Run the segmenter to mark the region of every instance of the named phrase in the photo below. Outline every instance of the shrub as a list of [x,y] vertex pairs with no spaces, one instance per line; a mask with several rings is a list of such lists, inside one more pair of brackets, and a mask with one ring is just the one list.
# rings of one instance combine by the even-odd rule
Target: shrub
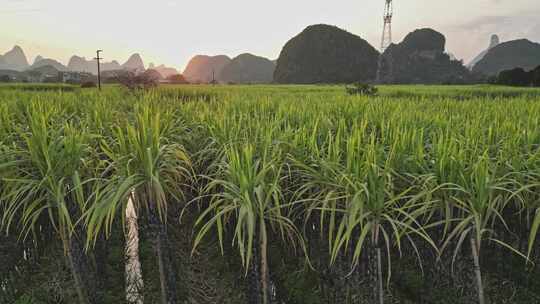
[[131,91],[151,89],[157,87],[158,83],[158,80],[145,73],[138,75],[132,72],[128,72],[117,76],[116,79],[119,84]]
[[96,87],[96,83],[91,81],[86,81],[81,84],[81,88],[94,88]]
[[377,95],[378,91],[376,87],[369,84],[361,83],[359,82],[347,87],[346,88],[346,92],[350,95],[362,95],[373,96]]
[[14,304],[32,304],[36,303],[32,297],[28,295],[23,295],[23,296],[16,300]]
[[183,75],[179,74],[174,74],[176,75],[171,75],[166,79],[172,84],[189,84],[189,83],[185,78]]
[[513,68],[515,69],[501,71],[496,78],[496,80],[494,83],[502,85],[519,86],[527,86],[540,87],[540,65],[534,69],[528,72],[521,68]]
[[529,72],[527,72],[521,68],[517,68],[509,70],[501,71],[498,76],[498,83],[503,85],[518,86],[529,86],[531,83],[531,76]]
[[531,73],[532,73],[532,86],[539,87],[540,87],[540,66],[538,66],[538,67],[534,69]]

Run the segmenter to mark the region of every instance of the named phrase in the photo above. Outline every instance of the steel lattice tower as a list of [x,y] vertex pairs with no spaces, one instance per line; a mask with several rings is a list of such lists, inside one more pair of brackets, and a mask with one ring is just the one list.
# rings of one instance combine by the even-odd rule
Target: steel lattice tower
[[381,53],[383,53],[386,49],[392,42],[392,27],[391,22],[392,24],[393,9],[392,0],[385,0],[385,6],[383,18],[384,24],[383,26],[383,30],[381,42]]
[[392,25],[393,9],[393,5],[392,0],[385,0],[385,5],[383,17],[384,24],[383,25],[383,29],[380,48],[380,54],[378,62],[377,77],[377,82],[381,81],[383,65],[383,55],[386,50],[392,42]]

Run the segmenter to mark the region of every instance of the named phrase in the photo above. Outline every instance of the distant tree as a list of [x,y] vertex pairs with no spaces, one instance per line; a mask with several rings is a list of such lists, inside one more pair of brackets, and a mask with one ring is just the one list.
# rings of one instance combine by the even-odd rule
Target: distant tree
[[[101,73],[101,75],[102,83],[111,84],[120,84],[119,79],[121,79],[129,75],[126,75],[132,72],[130,72],[123,70],[117,70],[113,71],[105,71]],[[97,78],[95,81],[97,82]]]
[[488,78],[487,76],[486,82],[489,84],[494,84],[492,85],[498,84],[498,77],[496,76],[489,76]]
[[502,85],[519,86],[531,86],[531,78],[532,72],[527,72],[521,68],[514,68],[514,69],[502,71],[498,74],[497,83]]
[[[97,76],[90,73],[81,73],[80,76],[80,82],[81,84],[85,82],[90,82],[97,83]],[[103,81],[103,77],[102,79],[102,83],[106,83]]]
[[167,78],[168,81],[173,84],[189,84],[189,83],[185,78],[183,75],[179,74],[175,74],[168,77]]
[[40,82],[42,79],[42,73],[38,71],[32,70],[29,71],[25,73],[27,77],[27,82],[33,83],[36,82]]
[[0,78],[0,82],[4,83],[11,82],[11,79],[9,75],[1,75]]
[[58,77],[60,76],[45,76],[42,81],[44,83],[59,83],[63,81]]
[[96,83],[91,81],[86,81],[81,84],[81,88],[94,88],[96,87]]
[[463,77],[460,75],[447,75],[443,77],[441,77],[442,83],[442,84],[447,85],[461,85],[466,84],[470,81],[469,79],[471,78],[467,77],[468,78]]
[[163,79],[162,75],[157,71],[153,69],[149,69],[144,72],[138,75],[141,77],[147,80],[158,82],[162,79]]
[[540,66],[534,69],[534,70],[530,72],[532,75],[532,80],[531,82],[532,86],[539,87],[540,87]]
[[377,95],[378,91],[376,87],[369,84],[362,83],[358,82],[359,83],[356,83],[351,86],[346,86],[346,92],[350,95],[360,95],[373,96]]
[[154,78],[152,74],[144,73],[138,75],[133,72],[128,72],[117,75],[116,81],[124,87],[131,91],[149,89],[157,87],[159,79]]

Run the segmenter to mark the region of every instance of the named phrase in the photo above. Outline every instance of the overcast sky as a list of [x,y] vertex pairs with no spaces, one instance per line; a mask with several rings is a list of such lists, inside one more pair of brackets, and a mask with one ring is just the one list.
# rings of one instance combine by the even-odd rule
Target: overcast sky
[[[106,60],[125,61],[131,53],[138,52],[146,62],[162,63],[182,69],[194,54],[225,55],[233,56],[247,52],[273,59],[277,58],[284,43],[310,24],[325,23],[338,26],[364,38],[378,48],[382,27],[382,15],[384,0],[279,0],[270,1],[250,0],[208,0],[204,1],[174,0],[0,0],[0,53],[4,53],[15,44],[22,46],[31,62],[38,55],[54,58],[66,63],[73,54],[92,58],[96,48],[103,49]],[[399,42],[409,32],[417,28],[431,27],[443,33],[447,38],[447,50],[459,58],[468,61],[488,45],[491,33],[499,34],[502,41],[525,37],[540,42],[540,0],[394,0],[394,20],[393,24],[394,42]]]

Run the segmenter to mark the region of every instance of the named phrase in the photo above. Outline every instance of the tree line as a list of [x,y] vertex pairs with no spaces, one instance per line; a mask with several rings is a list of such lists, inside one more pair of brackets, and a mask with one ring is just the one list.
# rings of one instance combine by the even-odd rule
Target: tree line
[[488,82],[503,85],[515,86],[528,87],[540,87],[540,65],[538,67],[530,71],[526,71],[522,68],[517,67],[517,68],[506,70],[501,71],[497,76],[489,80]]

